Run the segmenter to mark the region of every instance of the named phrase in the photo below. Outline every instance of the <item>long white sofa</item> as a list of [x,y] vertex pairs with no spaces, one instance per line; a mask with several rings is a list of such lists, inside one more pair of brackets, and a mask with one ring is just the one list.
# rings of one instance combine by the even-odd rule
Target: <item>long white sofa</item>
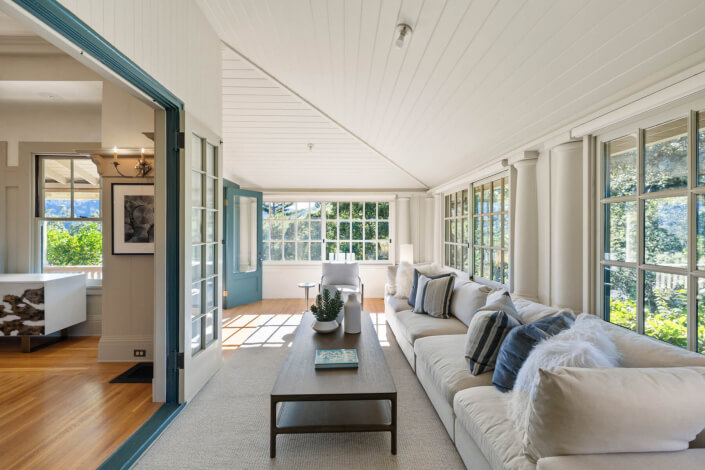
[[[541,458],[535,465],[525,456],[521,437],[508,414],[508,402],[510,394],[501,392],[492,385],[492,371],[475,376],[471,374],[464,355],[465,340],[468,328],[458,318],[442,319],[412,312],[407,298],[395,295],[396,266],[391,266],[388,271],[385,301],[386,320],[400,347],[424,389],[468,469],[477,470],[491,469],[495,470],[612,469],[639,469],[652,468],[705,469],[705,429],[686,451],[675,452],[657,452],[626,454],[568,455]],[[660,367],[705,366],[705,356],[687,351],[637,334],[617,326],[603,323],[613,330],[613,339],[622,357],[621,366],[626,367]],[[558,314],[557,309],[513,296],[514,304],[523,324]],[[456,289],[469,282],[457,280]]]

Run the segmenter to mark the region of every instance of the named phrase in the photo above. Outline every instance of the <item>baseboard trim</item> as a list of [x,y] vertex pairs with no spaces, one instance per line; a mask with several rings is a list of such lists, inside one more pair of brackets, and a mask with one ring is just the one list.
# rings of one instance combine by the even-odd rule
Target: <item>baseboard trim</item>
[[[153,340],[152,336],[144,335],[128,335],[126,336],[102,336],[99,342],[98,349],[98,362],[122,362],[153,361]],[[144,349],[146,353],[145,357],[134,357],[134,349]]]

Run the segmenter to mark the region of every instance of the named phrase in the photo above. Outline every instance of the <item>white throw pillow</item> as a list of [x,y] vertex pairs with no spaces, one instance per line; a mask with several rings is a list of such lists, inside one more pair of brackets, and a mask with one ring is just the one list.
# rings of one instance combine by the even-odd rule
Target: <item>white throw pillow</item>
[[456,286],[453,292],[451,302],[451,313],[467,326],[469,326],[473,316],[477,310],[486,304],[488,294],[491,290],[489,287],[472,281],[456,281]]
[[401,262],[397,268],[396,277],[396,296],[408,298],[411,293],[413,281],[414,266],[407,262]]
[[705,371],[704,367],[591,369],[570,367],[549,371],[541,370],[539,385],[530,407],[530,418],[524,441],[524,452],[533,463],[544,456],[679,451],[687,449],[689,444],[705,425]]

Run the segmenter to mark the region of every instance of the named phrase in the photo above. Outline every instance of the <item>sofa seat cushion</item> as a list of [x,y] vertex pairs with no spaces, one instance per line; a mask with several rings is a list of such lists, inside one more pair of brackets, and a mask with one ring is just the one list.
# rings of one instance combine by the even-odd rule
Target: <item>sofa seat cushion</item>
[[409,310],[397,312],[395,320],[398,325],[399,333],[408,341],[412,344],[419,338],[431,336],[465,334],[468,328],[461,322],[454,318],[444,319],[433,317],[428,315],[415,313]]
[[408,299],[405,297],[388,295],[384,298],[388,308],[389,307],[394,313],[406,310],[410,310],[412,308],[408,304]]
[[542,458],[538,461],[537,470],[592,470],[596,469],[605,470],[658,470],[667,469],[690,470],[701,470],[705,462],[705,451],[700,449],[674,452],[656,452],[588,455],[573,455]]
[[513,423],[509,420],[507,410],[509,395],[501,392],[491,386],[470,388],[457,392],[454,399],[454,410],[457,421],[466,431],[482,451],[492,469],[517,470],[535,470],[535,465],[524,455],[521,438]]
[[473,376],[464,357],[465,335],[454,335],[432,336],[418,339],[414,344],[414,350],[418,367],[418,362],[424,362],[433,380],[433,386],[437,388],[446,399],[449,406],[453,407],[453,398],[457,392],[470,387],[491,385],[492,379],[492,373],[487,373]]

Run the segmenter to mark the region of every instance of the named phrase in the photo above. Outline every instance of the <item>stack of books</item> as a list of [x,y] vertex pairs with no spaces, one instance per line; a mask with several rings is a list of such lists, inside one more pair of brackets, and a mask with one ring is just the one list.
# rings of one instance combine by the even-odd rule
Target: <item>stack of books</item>
[[316,350],[315,365],[315,369],[358,368],[358,358],[356,349],[333,349],[329,350]]

